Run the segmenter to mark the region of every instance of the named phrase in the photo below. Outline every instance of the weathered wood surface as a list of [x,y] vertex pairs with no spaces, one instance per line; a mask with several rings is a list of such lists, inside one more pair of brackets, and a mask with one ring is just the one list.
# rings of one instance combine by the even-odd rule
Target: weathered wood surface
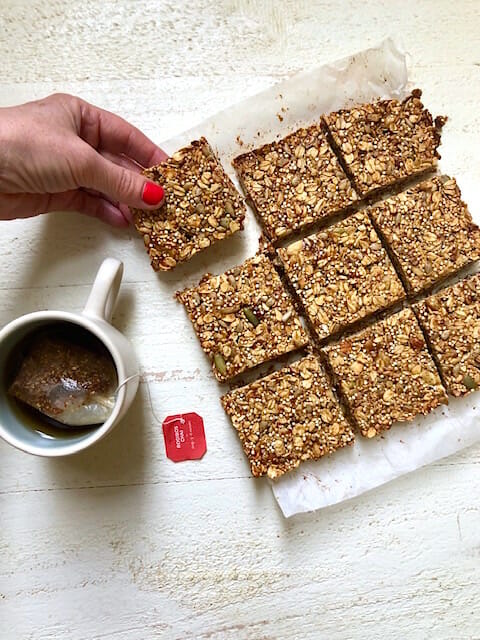
[[[125,261],[126,277],[114,323],[134,340],[144,376],[134,408],[118,429],[98,446],[71,459],[47,460],[30,457],[0,443],[0,635],[3,640],[140,640],[149,639],[257,640],[403,638],[480,639],[480,501],[480,447],[475,447],[340,506],[286,521],[282,518],[267,484],[251,479],[238,442],[219,407],[219,391],[186,320],[172,299],[176,279],[151,273],[139,239],[74,214],[56,214],[42,219],[0,224],[0,326],[20,314],[42,308],[81,310],[97,267],[106,254]],[[327,2],[314,0],[195,2],[1,0],[0,7],[0,105],[10,105],[58,91],[72,92],[126,117],[160,142],[212,113],[289,75],[377,43],[387,35],[396,36],[411,56],[411,75],[433,110],[451,116],[444,135],[442,168],[458,177],[466,199],[480,215],[480,9],[477,1]],[[165,458],[159,420],[171,413],[196,408],[205,418],[209,451],[203,461],[174,465]],[[180,272],[180,282],[193,282],[206,268],[216,271],[212,254]],[[242,248],[233,240],[228,248],[233,265]]]

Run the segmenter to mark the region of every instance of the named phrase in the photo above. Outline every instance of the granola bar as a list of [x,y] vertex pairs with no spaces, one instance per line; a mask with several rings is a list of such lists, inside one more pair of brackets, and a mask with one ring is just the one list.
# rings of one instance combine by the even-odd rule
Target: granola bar
[[438,117],[434,121],[429,111],[425,109],[420,99],[422,91],[416,90],[402,102],[395,100],[384,100],[357,106],[351,109],[345,109],[323,116],[323,121],[328,131],[333,147],[341,159],[359,195],[363,197],[412,176],[434,169],[440,156],[437,151],[440,141],[440,132],[446,118]]
[[455,396],[464,395],[476,389],[480,384],[480,274],[463,280],[417,304],[415,309],[429,341],[430,345],[439,365],[441,374],[449,392]]
[[386,252],[381,243],[367,214],[360,212],[316,234],[277,250],[284,266],[286,275],[299,298],[312,327],[319,339],[323,339],[376,312],[391,306],[405,297],[405,291]]
[[197,286],[177,294],[178,299],[185,305],[203,349],[211,360],[214,374],[219,381],[225,381],[250,368],[306,345],[308,337],[294,308],[290,297],[269,259],[260,254],[219,276],[206,275]]
[[206,139],[203,138],[178,151],[164,162],[145,170],[144,174],[147,178],[164,186],[166,195],[164,205],[155,211],[133,210],[135,226],[142,236],[154,270],[169,270],[174,268],[177,264],[188,260],[198,252],[242,229],[246,210],[242,198],[225,172]]
[[465,203],[461,199],[460,191],[455,180],[445,175],[425,181],[414,187],[382,202],[368,210],[389,248],[409,293],[417,293],[452,274],[480,257],[480,230],[472,221],[471,216]]
[[317,459],[353,442],[354,435],[329,385],[324,371],[317,357],[310,355],[290,366],[246,386],[233,391],[222,397],[222,404],[237,431],[254,476],[267,475],[271,478],[276,478],[295,468],[304,460]]
[[391,427],[396,421],[409,421],[419,414],[427,414],[438,405],[448,401],[434,362],[428,351],[422,332],[413,312],[409,307],[337,343],[324,350],[341,392],[363,436],[370,438]]
[[357,197],[347,177],[329,146],[324,133],[319,125],[314,125],[307,128],[300,129],[277,142],[271,143],[237,157],[233,162],[243,188],[252,204],[270,240],[275,241],[313,222],[326,218],[346,209],[356,201]]

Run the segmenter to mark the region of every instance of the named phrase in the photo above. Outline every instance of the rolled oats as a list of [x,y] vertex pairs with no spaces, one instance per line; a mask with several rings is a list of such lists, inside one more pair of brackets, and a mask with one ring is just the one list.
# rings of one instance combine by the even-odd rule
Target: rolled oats
[[165,190],[165,203],[161,208],[153,211],[141,210],[133,210],[135,226],[142,236],[154,270],[169,270],[174,268],[177,264],[188,260],[198,252],[242,229],[246,210],[243,200],[204,137],[175,153],[163,163],[145,170],[144,175],[152,181],[162,184]]
[[222,398],[222,403],[238,434],[254,476],[267,475],[271,478],[276,478],[295,468],[304,460],[317,459],[353,442],[354,435],[329,385],[324,371],[317,357],[311,355],[262,379],[229,393]]
[[416,89],[403,103],[396,100],[384,100],[357,106],[351,109],[345,109],[323,116],[323,121],[329,133],[332,144],[347,170],[358,194],[363,197],[409,177],[426,172],[435,168],[439,157],[437,150],[440,143],[440,131],[446,119],[439,117],[433,120],[429,111],[425,109],[420,99],[422,93]]
[[447,402],[447,397],[433,360],[428,351],[422,332],[413,312],[409,307],[396,314],[392,315],[360,332],[324,349],[326,356],[348,406],[363,436],[370,438],[391,427],[393,423],[412,420],[417,414],[426,414],[440,404]]
[[473,222],[467,206],[461,199],[461,195],[455,179],[442,175],[422,183],[367,209],[370,215],[387,243],[396,262],[407,289],[411,293],[418,293],[455,272],[480,257],[480,230]]
[[326,218],[346,209],[356,201],[357,197],[347,177],[327,142],[326,137],[319,125],[313,125],[308,128],[300,129],[279,141],[271,143],[237,157],[233,162],[244,190],[252,204],[270,240],[277,240],[313,222]]
[[464,395],[478,388],[480,384],[480,275],[477,274],[439,292],[414,306],[428,338],[449,393],[455,396]]
[[329,228],[277,251],[282,261],[287,277],[300,300],[311,325],[319,338],[323,339],[376,312],[391,306],[405,297],[405,292],[392,264],[377,235],[367,214],[362,212],[351,216]]
[[216,379],[225,381],[250,368],[306,345],[308,337],[294,308],[289,294],[284,287],[270,260],[264,255],[260,254],[219,276],[206,275],[197,286],[178,293],[177,298],[185,305],[203,349],[211,361]]

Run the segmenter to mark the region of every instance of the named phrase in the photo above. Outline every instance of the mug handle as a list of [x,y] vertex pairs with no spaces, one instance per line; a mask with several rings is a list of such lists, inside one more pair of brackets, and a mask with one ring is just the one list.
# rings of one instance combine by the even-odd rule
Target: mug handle
[[83,312],[84,315],[103,320],[110,324],[113,311],[118,295],[123,273],[123,263],[117,259],[111,258],[106,258],[101,265],[98,271]]

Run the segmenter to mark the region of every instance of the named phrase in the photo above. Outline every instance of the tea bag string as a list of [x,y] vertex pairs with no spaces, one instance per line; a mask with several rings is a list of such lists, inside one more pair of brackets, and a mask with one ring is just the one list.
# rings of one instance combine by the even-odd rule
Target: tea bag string
[[142,374],[138,373],[128,377],[120,383],[117,387],[115,391],[116,395],[120,390],[123,387],[129,382],[132,380],[136,379],[140,379],[141,375]]
[[147,390],[150,411],[153,417],[157,424],[162,425],[161,421],[156,414],[153,405],[152,399],[151,392],[148,379],[146,375],[141,372],[128,377],[119,384],[117,388],[115,393],[117,394],[120,390],[123,387],[130,381],[135,379],[139,379],[139,382],[144,382]]

